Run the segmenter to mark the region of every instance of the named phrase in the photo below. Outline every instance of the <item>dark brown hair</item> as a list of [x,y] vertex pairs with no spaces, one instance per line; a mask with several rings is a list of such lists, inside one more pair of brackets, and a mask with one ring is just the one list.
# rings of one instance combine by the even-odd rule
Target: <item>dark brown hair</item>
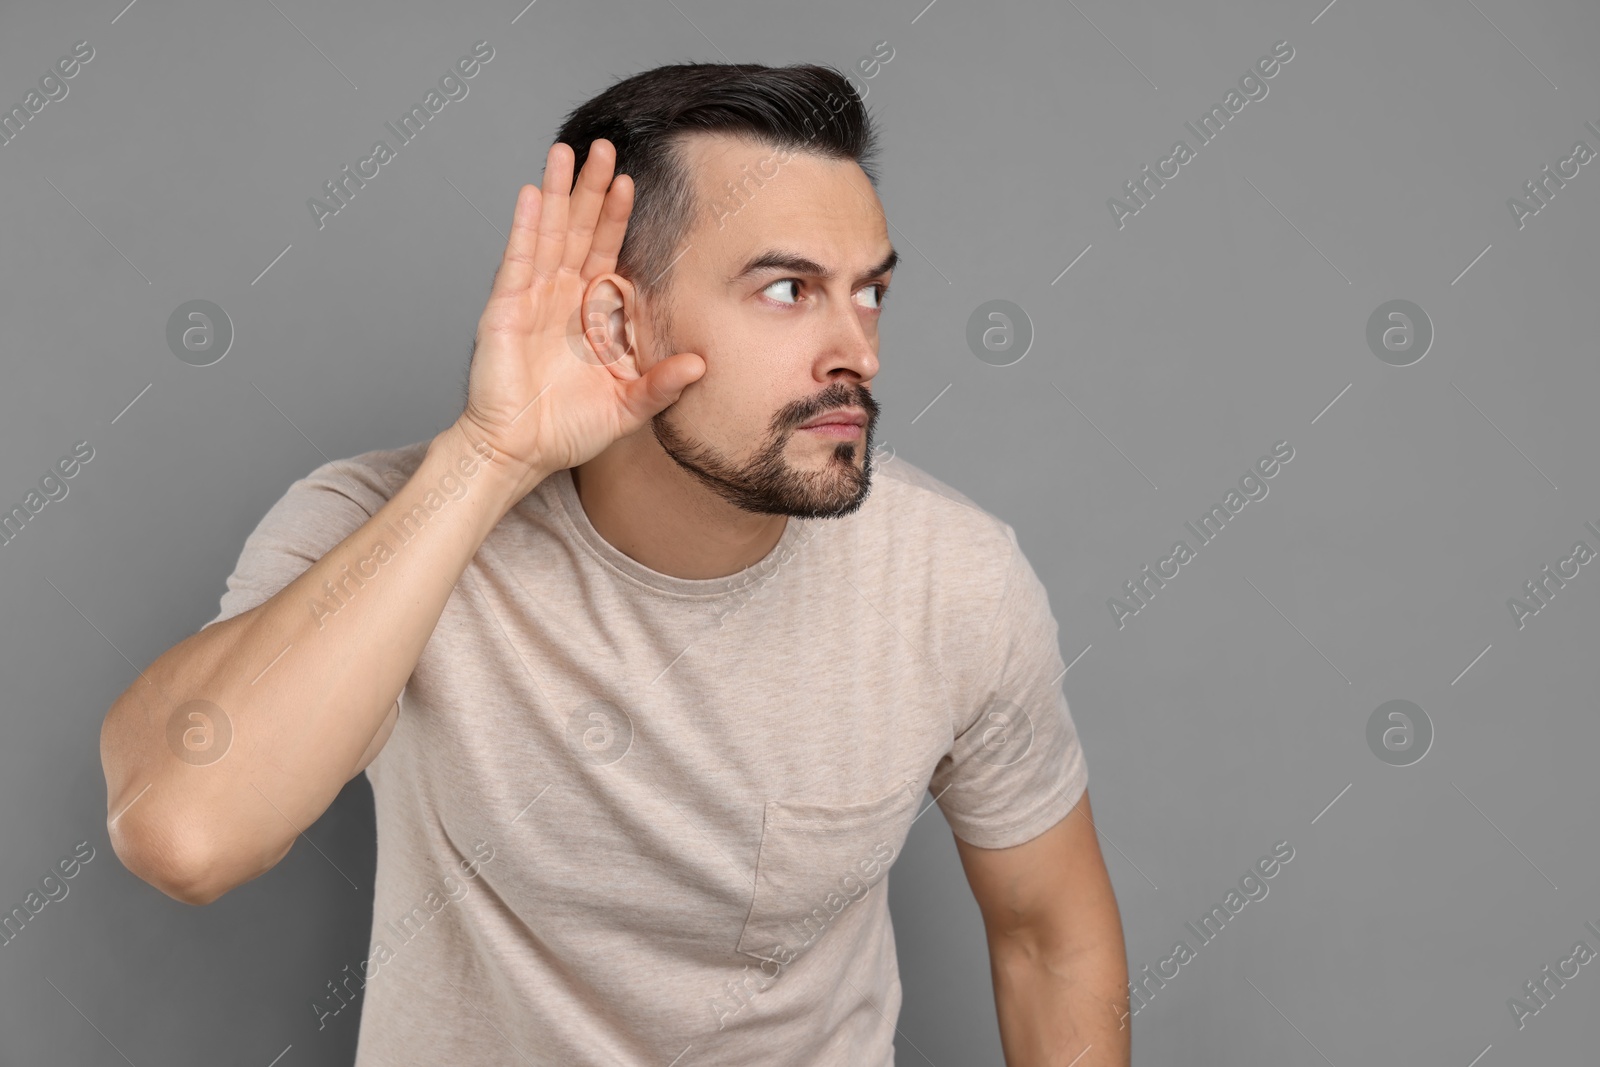
[[856,162],[875,187],[876,138],[864,104],[849,79],[831,67],[805,63],[776,67],[754,64],[684,63],[657,67],[621,80],[573,110],[564,121],[555,140],[569,145],[575,153],[574,178],[580,172],[592,141],[603,136],[617,148],[616,174],[627,173],[635,184],[635,199],[616,269],[648,296],[659,296],[667,287],[663,279],[693,221],[697,209],[694,178],[685,165],[682,142],[694,133],[730,133],[779,150],[797,150]]

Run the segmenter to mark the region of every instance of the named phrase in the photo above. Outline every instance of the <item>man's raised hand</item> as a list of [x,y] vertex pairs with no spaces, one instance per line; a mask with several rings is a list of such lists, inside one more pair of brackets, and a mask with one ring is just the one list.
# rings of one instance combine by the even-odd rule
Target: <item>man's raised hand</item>
[[485,442],[494,450],[491,462],[512,477],[518,499],[546,474],[585,462],[677,400],[685,387],[705,373],[704,359],[693,353],[675,353],[637,376],[611,369],[621,338],[608,337],[609,325],[593,322],[587,339],[580,323],[581,301],[592,279],[614,271],[632,206],[634,185],[628,175],[613,176],[616,152],[609,140],[594,140],[575,189],[572,184],[573,149],[560,141],[548,151],[542,190],[530,184],[519,189],[510,236],[477,330],[465,408],[457,422],[474,444]]

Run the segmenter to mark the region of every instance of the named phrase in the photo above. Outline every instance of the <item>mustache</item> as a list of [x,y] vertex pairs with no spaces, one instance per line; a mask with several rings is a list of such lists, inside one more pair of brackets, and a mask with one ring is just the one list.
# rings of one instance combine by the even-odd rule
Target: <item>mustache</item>
[[782,420],[791,430],[815,417],[840,408],[849,407],[858,407],[865,411],[869,424],[875,419],[880,407],[867,388],[846,386],[837,383],[799,405],[787,413],[788,417]]

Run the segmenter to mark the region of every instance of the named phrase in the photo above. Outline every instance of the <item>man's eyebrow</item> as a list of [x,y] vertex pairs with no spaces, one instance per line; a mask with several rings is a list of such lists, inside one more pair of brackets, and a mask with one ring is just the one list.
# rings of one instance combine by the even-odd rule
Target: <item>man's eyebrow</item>
[[[756,274],[771,270],[781,270],[828,279],[834,277],[834,272],[803,255],[785,250],[768,250],[749,259],[739,272],[730,277],[730,283],[735,283]],[[859,275],[855,280],[863,281],[890,272],[899,260],[899,252],[892,248],[884,260]]]

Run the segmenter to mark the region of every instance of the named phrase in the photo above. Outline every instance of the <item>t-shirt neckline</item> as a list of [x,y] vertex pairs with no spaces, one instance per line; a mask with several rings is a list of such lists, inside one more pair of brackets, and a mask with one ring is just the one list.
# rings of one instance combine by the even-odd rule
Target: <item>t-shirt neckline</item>
[[567,527],[602,564],[630,579],[667,595],[692,599],[725,596],[749,585],[751,579],[762,577],[790,554],[802,535],[803,527],[807,520],[790,515],[779,540],[761,560],[744,569],[722,577],[703,579],[682,578],[656,571],[620,551],[596,530],[583,507],[569,468],[563,468],[552,475],[558,509]]

